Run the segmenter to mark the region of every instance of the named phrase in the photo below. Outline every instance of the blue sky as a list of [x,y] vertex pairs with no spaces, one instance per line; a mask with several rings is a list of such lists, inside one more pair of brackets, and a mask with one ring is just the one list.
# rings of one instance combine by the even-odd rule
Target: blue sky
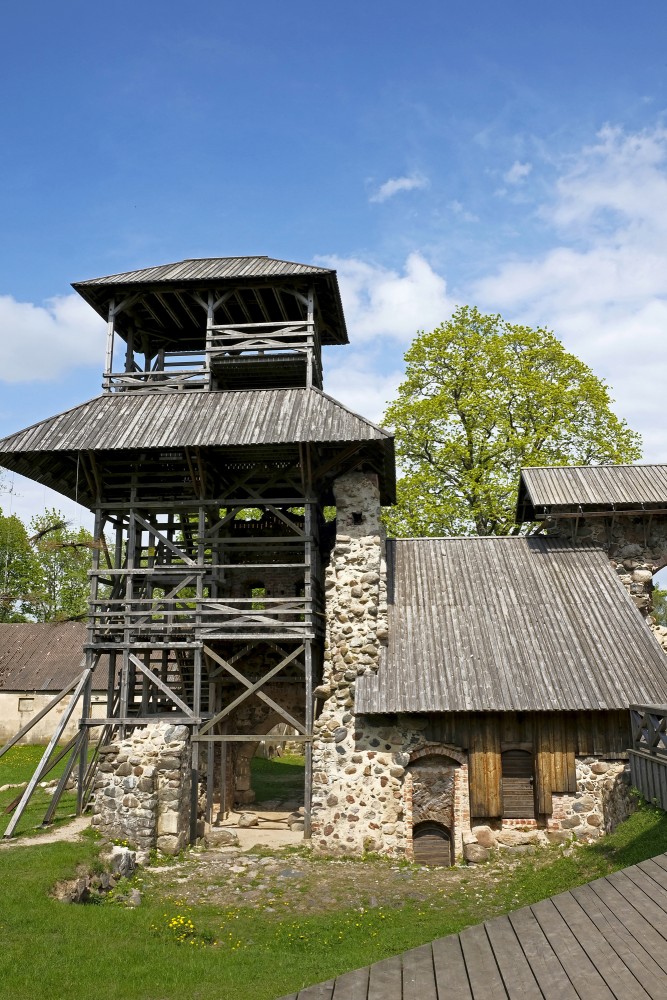
[[[463,301],[523,322],[547,325],[611,384],[619,412],[644,435],[646,460],[667,461],[662,399],[667,381],[667,84],[666,7],[659,2],[564,2],[546,7],[522,2],[336,2],[323,6],[300,2],[238,4],[201,2],[27,3],[3,11],[0,63],[0,436],[97,394],[103,353],[100,324],[70,290],[70,281],[188,257],[256,254],[333,264],[339,271],[352,346],[327,353],[326,389],[354,408],[377,420],[400,379],[403,352],[417,329],[432,328]],[[41,488],[19,480],[0,503],[26,516],[55,499]]]

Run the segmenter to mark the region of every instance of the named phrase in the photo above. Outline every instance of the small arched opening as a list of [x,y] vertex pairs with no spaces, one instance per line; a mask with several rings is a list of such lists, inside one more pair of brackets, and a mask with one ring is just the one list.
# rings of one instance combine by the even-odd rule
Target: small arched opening
[[454,863],[450,830],[443,824],[433,821],[425,821],[416,824],[413,829],[413,853],[414,861],[419,864],[437,866],[450,866]]

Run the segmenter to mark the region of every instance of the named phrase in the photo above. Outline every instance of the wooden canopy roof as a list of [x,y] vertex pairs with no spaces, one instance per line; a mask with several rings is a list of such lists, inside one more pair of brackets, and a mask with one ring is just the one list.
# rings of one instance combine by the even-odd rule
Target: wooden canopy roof
[[635,703],[667,704],[667,658],[600,549],[570,546],[552,538],[511,536],[393,540],[388,542],[389,637],[377,673],[361,677],[357,683],[357,710],[363,713],[618,710]]
[[542,520],[552,515],[615,511],[667,510],[667,464],[646,465],[613,465],[591,466],[535,467],[522,468],[517,506],[517,522]]
[[195,349],[205,340],[206,310],[202,305],[211,290],[218,293],[233,292],[218,309],[219,321],[233,324],[274,320],[305,320],[305,305],[294,292],[303,294],[310,286],[315,289],[317,305],[316,314],[317,326],[322,344],[346,344],[348,339],[336,270],[261,256],[241,257],[192,259],[76,282],[72,286],[106,321],[111,300],[126,300],[127,304],[116,318],[116,332],[126,339],[130,326],[160,337],[164,349]]

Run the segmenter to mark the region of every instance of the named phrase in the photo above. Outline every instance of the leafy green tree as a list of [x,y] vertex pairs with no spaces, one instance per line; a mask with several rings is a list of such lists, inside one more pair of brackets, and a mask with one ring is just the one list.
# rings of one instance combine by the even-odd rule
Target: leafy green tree
[[667,589],[654,585],[652,590],[651,599],[652,606],[651,615],[657,625],[667,626]]
[[403,474],[398,484],[398,506],[387,512],[387,528],[395,535],[504,535],[520,531],[513,521],[519,473],[521,466],[622,463],[636,460],[641,454],[641,438],[612,412],[609,389],[582,361],[566,351],[551,331],[510,324],[497,315],[482,315],[475,307],[458,307],[450,320],[429,333],[420,332],[404,357],[408,367],[396,401],[388,406],[384,421],[395,428],[398,460]]
[[92,565],[92,552],[95,544],[92,536],[85,528],[70,529],[59,511],[51,509],[31,520],[32,539],[39,568],[38,576],[31,597],[30,608],[34,617],[41,622],[86,617],[89,591],[88,573]]
[[4,516],[0,508],[0,622],[28,621],[31,610],[30,601],[39,576],[39,566],[29,540],[27,531],[21,520],[15,515]]

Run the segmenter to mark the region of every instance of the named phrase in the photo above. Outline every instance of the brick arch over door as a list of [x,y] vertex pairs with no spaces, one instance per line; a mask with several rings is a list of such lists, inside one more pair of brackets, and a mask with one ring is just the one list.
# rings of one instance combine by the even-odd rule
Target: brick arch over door
[[458,748],[446,744],[436,743],[426,744],[411,752],[410,757],[409,766],[426,757],[438,756],[448,758],[454,764],[462,765],[467,764],[467,754]]

